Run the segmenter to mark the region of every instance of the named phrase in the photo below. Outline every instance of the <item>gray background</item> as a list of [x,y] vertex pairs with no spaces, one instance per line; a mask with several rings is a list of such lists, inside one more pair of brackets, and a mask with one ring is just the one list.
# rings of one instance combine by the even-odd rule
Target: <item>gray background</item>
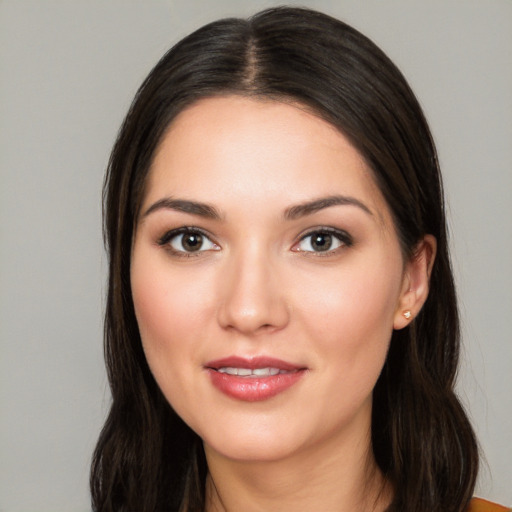
[[[100,231],[100,193],[102,177],[114,137],[138,85],[156,61],[171,44],[201,24],[227,15],[247,15],[278,2],[258,0],[174,1],[81,0],[0,0],[0,511],[78,511],[90,509],[87,484],[89,459],[109,401],[102,359],[101,341],[105,267]],[[478,494],[512,505],[512,2],[508,0],[366,0],[301,1],[300,4],[323,10],[353,24],[380,45],[404,72],[424,107],[438,145],[445,178],[456,275],[460,291],[465,343],[459,389],[473,419],[487,458],[479,483]]]

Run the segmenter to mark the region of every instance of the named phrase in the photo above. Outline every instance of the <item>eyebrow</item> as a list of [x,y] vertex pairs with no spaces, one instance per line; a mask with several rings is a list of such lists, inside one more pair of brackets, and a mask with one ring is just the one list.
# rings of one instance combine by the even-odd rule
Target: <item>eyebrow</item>
[[174,199],[170,197],[166,197],[159,200],[153,204],[144,212],[143,217],[146,217],[153,212],[164,209],[168,209],[200,216],[206,218],[220,220],[221,216],[215,207],[208,204],[194,201],[179,199]]
[[[288,220],[294,220],[317,212],[324,209],[334,206],[346,205],[355,206],[359,208],[369,215],[373,215],[370,209],[363,203],[357,199],[346,196],[337,195],[317,199],[290,207],[285,210],[284,217]],[[221,216],[217,209],[213,206],[205,203],[181,199],[174,199],[170,197],[166,197],[159,200],[154,203],[144,212],[143,217],[146,217],[156,211],[164,209],[170,209],[176,211],[195,215],[216,220],[220,220]]]
[[355,206],[361,209],[366,213],[373,216],[373,214],[370,209],[363,203],[356,198],[339,195],[335,195],[317,199],[307,202],[288,208],[285,212],[285,218],[288,220],[294,220],[312,214],[329,207],[335,206],[346,205]]

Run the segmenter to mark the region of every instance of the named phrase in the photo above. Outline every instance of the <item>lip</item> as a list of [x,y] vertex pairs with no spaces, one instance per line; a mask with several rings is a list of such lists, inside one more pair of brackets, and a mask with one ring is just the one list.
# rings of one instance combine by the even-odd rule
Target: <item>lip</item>
[[[266,357],[245,358],[237,356],[232,356],[208,362],[205,366],[213,385],[224,394],[235,399],[250,402],[267,400],[287,390],[301,379],[306,372],[306,368],[276,358]],[[247,377],[218,372],[219,368],[244,368],[252,370],[267,368],[276,368],[281,372],[276,375],[255,376]]]

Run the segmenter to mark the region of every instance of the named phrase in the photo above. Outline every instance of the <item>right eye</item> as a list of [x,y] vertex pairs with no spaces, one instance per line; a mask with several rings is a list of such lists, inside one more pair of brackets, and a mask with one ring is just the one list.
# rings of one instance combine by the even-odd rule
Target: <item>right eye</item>
[[170,247],[171,251],[180,255],[181,256],[186,256],[206,251],[217,250],[221,248],[213,242],[202,232],[196,229],[186,228],[179,228],[181,229],[169,231],[158,241],[159,245]]

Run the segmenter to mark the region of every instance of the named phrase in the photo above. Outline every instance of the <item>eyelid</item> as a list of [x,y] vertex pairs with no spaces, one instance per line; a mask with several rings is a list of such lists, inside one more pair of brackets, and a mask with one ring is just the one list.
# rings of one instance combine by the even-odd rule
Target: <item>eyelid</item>
[[[325,256],[331,255],[337,252],[344,247],[351,247],[353,244],[353,239],[351,235],[344,230],[336,228],[324,226],[320,226],[308,230],[308,231],[300,235],[298,240],[292,247],[292,251],[300,252],[306,255]],[[333,249],[329,249],[325,251],[312,251],[300,249],[298,247],[303,241],[314,234],[327,234],[335,238],[340,242],[340,246]]]
[[[213,238],[209,233],[202,229],[194,226],[184,226],[169,230],[157,240],[157,244],[163,247],[173,255],[186,258],[199,256],[207,252],[220,250],[220,246],[211,238]],[[181,235],[185,235],[188,234],[199,234],[210,242],[214,248],[211,248],[193,251],[178,250],[171,246],[171,241],[175,238]]]
[[[214,241],[212,235],[203,229],[195,226],[181,226],[181,227],[169,230],[157,240],[157,244],[178,257],[190,257],[199,256],[210,251],[217,251],[221,249],[219,245]],[[306,255],[325,256],[331,255],[344,247],[349,247],[353,245],[353,239],[351,235],[344,230],[332,227],[323,226],[319,226],[308,230],[301,234],[293,245],[291,250],[295,252],[300,252]],[[195,251],[178,250],[171,246],[171,242],[173,238],[187,234],[198,234],[207,239],[214,247]],[[340,245],[336,248],[323,251],[303,250],[298,247],[303,241],[315,234],[327,234],[335,238],[339,241]]]

